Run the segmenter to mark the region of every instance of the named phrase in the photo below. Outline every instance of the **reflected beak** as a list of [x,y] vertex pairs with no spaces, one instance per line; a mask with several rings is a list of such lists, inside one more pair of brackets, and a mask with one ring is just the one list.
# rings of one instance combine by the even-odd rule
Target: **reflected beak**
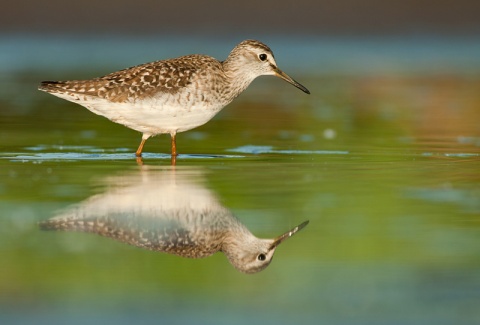
[[274,241],[270,249],[272,249],[276,247],[284,241],[292,236],[300,230],[304,228],[309,222],[308,220],[307,220],[289,231],[285,233],[274,239]]
[[293,85],[304,92],[308,94],[310,94],[310,91],[305,87],[299,83],[282,71],[277,67],[272,65],[272,69],[274,70],[276,76],[277,76],[284,80]]

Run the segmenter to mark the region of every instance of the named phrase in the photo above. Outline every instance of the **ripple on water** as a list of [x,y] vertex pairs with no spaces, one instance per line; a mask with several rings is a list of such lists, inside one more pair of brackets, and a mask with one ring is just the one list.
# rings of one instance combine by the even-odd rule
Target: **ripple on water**
[[347,151],[331,150],[278,150],[273,148],[273,146],[262,146],[250,145],[246,145],[231,149],[226,150],[230,152],[235,152],[249,154],[263,154],[267,153],[284,154],[318,154],[316,155],[328,154],[347,155],[350,153]]
[[[125,148],[103,149],[92,146],[36,145],[38,146],[25,147],[26,153],[7,153],[0,158],[7,159],[14,162],[26,162],[31,161],[35,162],[46,161],[58,161],[105,160],[131,160],[136,158],[131,149]],[[179,158],[198,159],[225,158],[239,158],[244,157],[239,155],[225,155],[203,154],[180,154]],[[172,155],[164,153],[143,153],[141,158],[152,159],[170,159]]]
[[[97,147],[91,146],[53,145],[46,145],[43,144],[24,148],[28,152],[22,153],[13,153],[7,154],[1,158],[16,162],[37,161],[55,161],[59,160],[66,161],[93,160],[130,160],[135,158],[134,152],[127,148],[103,149]],[[225,150],[228,152],[257,155],[264,154],[305,155],[303,154],[318,155],[348,155],[349,151],[331,150],[288,150],[276,149],[272,146],[247,145]],[[180,154],[178,158],[191,159],[228,158],[242,158],[246,156],[240,155],[228,154],[224,155],[212,154]],[[154,159],[171,159],[170,154],[164,153],[143,153],[141,158]]]

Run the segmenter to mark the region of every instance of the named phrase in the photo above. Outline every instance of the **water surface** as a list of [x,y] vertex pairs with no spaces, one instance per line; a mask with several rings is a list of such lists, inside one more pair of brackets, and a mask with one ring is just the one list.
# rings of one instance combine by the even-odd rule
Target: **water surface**
[[[383,55],[393,70],[358,68],[357,73],[316,68],[295,74],[295,61],[284,59],[285,70],[310,89],[310,97],[278,79],[263,77],[208,124],[177,136],[179,155],[176,168],[202,178],[202,186],[257,236],[271,238],[308,219],[311,224],[279,247],[269,268],[255,275],[245,275],[232,268],[223,254],[196,260],[148,251],[90,234],[41,231],[37,224],[95,195],[100,196],[122,186],[121,177],[142,177],[141,168],[169,168],[169,136],[154,137],[147,142],[142,167],[133,156],[141,136],[75,105],[34,90],[38,80],[55,78],[56,72],[29,75],[15,69],[14,79],[2,80],[0,146],[0,322],[8,324],[83,324],[89,322],[120,324],[163,322],[175,323],[236,324],[252,323],[273,324],[305,323],[352,324],[473,324],[480,322],[480,144],[480,81],[478,70],[460,69],[457,61],[443,58],[449,65],[414,72],[395,56]],[[70,64],[61,72],[62,76],[79,73]],[[422,59],[422,44],[413,43],[411,49]],[[348,49],[363,48],[353,41]],[[276,51],[277,62],[282,63],[281,51]]]

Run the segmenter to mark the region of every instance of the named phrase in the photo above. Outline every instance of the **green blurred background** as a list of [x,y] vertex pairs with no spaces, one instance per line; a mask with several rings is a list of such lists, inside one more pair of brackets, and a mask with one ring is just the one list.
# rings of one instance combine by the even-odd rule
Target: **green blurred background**
[[[186,324],[286,324],[297,322],[308,324],[480,324],[480,85],[480,1],[312,1],[172,2],[122,1],[18,1],[1,4],[0,23],[0,324],[148,324],[153,323]],[[41,232],[36,223],[56,215],[60,210],[116,188],[114,178],[142,174],[133,155],[141,134],[94,115],[85,109],[36,90],[39,81],[90,78],[144,62],[193,53],[205,53],[223,60],[236,43],[248,38],[260,39],[271,47],[281,68],[312,91],[310,97],[274,77],[260,77],[249,89],[206,125],[178,135],[179,168],[203,174],[202,185],[259,237],[275,236],[309,218],[309,226],[279,248],[271,265],[261,273],[250,276],[238,273],[221,254],[200,261],[145,251],[90,234]],[[169,137],[160,136],[147,141],[144,163],[146,167],[168,166]]]

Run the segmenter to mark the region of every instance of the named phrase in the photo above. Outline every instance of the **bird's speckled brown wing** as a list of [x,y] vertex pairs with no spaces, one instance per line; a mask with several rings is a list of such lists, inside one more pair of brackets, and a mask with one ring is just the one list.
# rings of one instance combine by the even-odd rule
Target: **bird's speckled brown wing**
[[141,98],[151,97],[163,93],[172,93],[191,84],[196,76],[203,73],[201,67],[209,67],[213,65],[222,65],[216,59],[202,55],[190,55],[172,59],[159,61],[143,64],[108,74],[102,77],[89,80],[75,81],[46,81],[42,83],[39,89],[51,93],[69,93],[75,95],[83,95],[97,97],[105,99],[109,101],[118,103],[132,101]]

